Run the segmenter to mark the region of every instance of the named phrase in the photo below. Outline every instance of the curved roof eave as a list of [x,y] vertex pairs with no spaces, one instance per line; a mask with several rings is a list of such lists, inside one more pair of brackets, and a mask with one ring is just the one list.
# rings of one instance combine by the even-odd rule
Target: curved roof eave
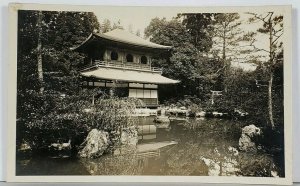
[[[73,47],[70,48],[70,50],[77,50],[81,47],[85,45],[89,40],[93,39],[93,36],[104,39],[112,41],[130,45],[148,48],[156,49],[169,50],[173,48],[172,46],[158,45],[160,44],[153,43],[149,41],[143,39],[139,37],[132,34],[133,35],[127,35],[129,34],[124,31],[121,31],[117,29],[103,34],[99,33],[91,33],[86,40],[81,43],[80,45]],[[110,35],[110,33],[113,33],[113,31],[118,32],[118,34],[116,38],[114,35]],[[130,37],[127,40],[126,35]],[[125,37],[122,35],[124,32]]]
[[94,34],[95,33],[91,33],[87,38],[87,39],[83,41],[80,45],[74,47],[70,47],[70,50],[76,50],[86,43],[91,39]]
[[175,80],[165,77],[158,73],[129,70],[119,69],[108,68],[104,68],[98,67],[97,69],[89,70],[91,71],[81,72],[81,75],[87,77],[92,77],[100,79],[115,80],[127,82],[145,83],[158,84],[176,84],[181,82],[179,80]]
[[148,48],[159,49],[164,49],[168,50],[174,47],[171,46],[161,45],[154,43],[153,43],[149,41],[150,45],[148,44],[141,44],[135,43],[133,40],[132,42],[130,41],[120,40],[120,39],[105,35],[106,34],[102,34],[98,33],[100,34],[93,34],[97,37],[103,38],[109,40],[117,42],[131,45],[144,47]]

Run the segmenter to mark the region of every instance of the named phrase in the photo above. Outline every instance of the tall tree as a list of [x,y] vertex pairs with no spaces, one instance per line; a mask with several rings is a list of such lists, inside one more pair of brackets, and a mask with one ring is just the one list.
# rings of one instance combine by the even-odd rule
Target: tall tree
[[221,51],[221,55],[220,55],[223,63],[223,67],[220,78],[222,82],[224,89],[226,93],[228,88],[225,78],[229,75],[230,67],[231,59],[237,57],[238,53],[237,47],[238,47],[240,41],[239,36],[241,34],[241,30],[238,25],[241,25],[241,21],[239,21],[240,15],[237,13],[217,13],[219,14],[214,14],[214,24],[213,29],[212,36],[214,40],[214,50],[219,50]]
[[253,17],[248,20],[251,22],[261,22],[263,26],[256,30],[260,33],[267,35],[268,39],[268,49],[258,48],[254,45],[253,46],[256,51],[263,51],[267,53],[268,55],[268,62],[264,65],[266,65],[269,71],[268,95],[268,110],[270,123],[272,128],[275,129],[275,125],[273,111],[273,92],[274,70],[277,63],[281,61],[281,60],[276,57],[280,56],[282,55],[277,55],[283,50],[282,47],[283,43],[279,40],[283,34],[283,16],[281,15],[277,15],[273,12],[269,12],[265,14],[248,13],[253,16]]
[[118,22],[113,24],[112,29],[112,30],[117,29],[124,29],[122,25],[121,24],[121,20],[118,20]]
[[210,37],[212,30],[213,32],[212,22],[213,24],[213,19],[212,19],[214,14],[210,13],[189,13],[185,14],[178,14],[179,19],[180,18],[182,17],[183,19],[182,23],[190,34],[192,38],[192,44],[197,48],[199,52],[208,52],[211,48],[213,43],[212,38],[213,37]]
[[241,21],[239,21],[240,15],[237,13],[219,13],[214,15],[214,26],[213,35],[215,42],[216,47],[222,48],[221,49],[221,56],[224,62],[228,57],[236,57],[234,47],[238,46],[240,41],[241,41],[239,37],[241,33],[241,29],[238,27],[241,25]]
[[[210,91],[210,88],[215,81],[216,76],[215,73],[219,68],[220,63],[208,58],[206,51],[209,51],[211,47],[211,42],[207,45],[207,41],[201,44],[200,40],[195,38],[192,31],[185,26],[181,18],[175,18],[169,21],[164,18],[161,19],[157,18],[152,19],[149,25],[145,30],[145,37],[150,39],[153,42],[165,45],[174,46],[170,54],[166,54],[162,57],[168,58],[165,60],[153,60],[153,64],[163,68],[163,72],[166,76],[181,80],[177,87],[177,96],[182,97],[186,95],[198,96],[204,99],[205,95]],[[210,37],[203,29],[202,34],[206,33],[205,37]],[[189,27],[192,27],[191,23],[189,21]],[[209,38],[205,39],[203,35],[202,39],[209,40]]]
[[135,34],[137,34],[135,35],[141,37],[141,33],[139,29],[138,29]]
[[37,41],[37,65],[38,77],[40,85],[40,88],[39,93],[42,94],[43,94],[44,90],[43,71],[42,58],[42,44],[41,40],[42,34],[42,15],[43,17],[42,11],[39,11],[38,13],[37,28],[38,32]]
[[43,58],[49,50],[51,41],[53,41],[53,31],[55,19],[57,18],[57,12],[37,11],[19,11],[18,14],[18,77],[23,77],[18,79],[18,85],[25,85],[18,88],[29,88],[37,90],[42,94],[44,90],[44,79],[43,75],[44,63]]
[[[70,12],[38,11],[22,10],[18,12],[18,62],[17,66],[18,110],[18,115],[25,115],[33,113],[37,109],[35,114],[39,116],[39,112],[44,110],[43,108],[47,102],[43,102],[45,96],[49,96],[49,92],[57,94],[65,93],[70,94],[77,88],[76,79],[77,77],[75,68],[77,64],[83,61],[83,56],[70,50],[70,48],[79,44],[87,38],[90,33],[99,29],[99,24],[96,17],[93,14],[84,12]],[[36,96],[36,93],[43,93],[43,95]],[[43,83],[39,80],[42,76]],[[29,100],[37,100],[32,102]]]
[[[70,48],[78,45],[82,43],[91,33],[100,31],[100,26],[98,21],[96,17],[93,13],[85,12],[61,12],[58,16],[56,22],[56,26],[54,30],[55,37],[52,44],[54,51],[52,54],[52,59],[54,59],[50,61],[56,65],[49,63],[48,69],[52,68],[53,70],[58,70],[65,72],[66,74],[71,72],[79,64],[83,62],[83,55],[76,52],[70,50]],[[56,69],[53,69],[53,67],[56,67]]]

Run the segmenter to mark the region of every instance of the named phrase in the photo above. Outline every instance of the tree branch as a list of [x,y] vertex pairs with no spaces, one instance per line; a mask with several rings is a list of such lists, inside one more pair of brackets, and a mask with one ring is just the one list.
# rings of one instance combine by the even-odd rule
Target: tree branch
[[276,39],[272,42],[272,46],[283,34],[283,31],[279,36],[276,36]]

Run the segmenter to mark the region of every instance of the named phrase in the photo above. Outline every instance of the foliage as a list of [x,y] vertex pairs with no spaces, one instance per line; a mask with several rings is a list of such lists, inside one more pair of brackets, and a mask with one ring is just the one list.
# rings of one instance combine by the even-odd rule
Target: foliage
[[137,100],[133,98],[120,98],[113,96],[103,96],[96,100],[92,110],[93,120],[92,119],[93,124],[93,128],[95,128],[106,131],[110,133],[110,137],[112,141],[114,146],[119,145],[121,134],[124,128],[127,128],[131,126],[136,126],[137,122],[137,118],[132,116],[135,111]]
[[213,30],[213,14],[211,13],[190,13],[186,14],[179,14],[178,17],[183,17],[183,19],[182,23],[185,27],[187,31],[191,36],[192,38],[191,43],[196,47],[198,51],[203,52],[208,52],[211,48],[213,43],[212,38],[213,37],[210,37],[211,33]]
[[[39,127],[45,127],[45,134],[51,141],[54,137],[59,137],[59,133],[63,130],[67,130],[66,126],[74,124],[75,126],[82,121],[78,120],[78,123],[68,123],[72,120],[78,117],[76,112],[72,112],[71,104],[76,111],[76,103],[79,106],[84,103],[76,101],[76,95],[78,91],[78,80],[77,66],[83,62],[83,56],[70,50],[70,47],[75,46],[82,42],[90,33],[99,29],[99,25],[94,14],[86,12],[70,12],[26,11],[20,10],[18,13],[18,55],[17,78],[17,109],[18,127],[25,129],[18,132],[17,140],[21,140],[23,135],[32,142],[36,143],[45,141],[44,135],[37,133],[41,131]],[[41,51],[44,80],[43,84],[38,81],[37,64],[37,58],[38,34],[41,39]],[[46,87],[43,94],[37,93],[41,86]],[[41,20],[41,29],[36,28],[39,26],[38,21],[39,15]],[[61,109],[67,107],[66,103],[70,112]],[[82,125],[77,129],[80,130],[86,126]],[[70,131],[71,136],[77,131]],[[60,131],[52,132],[56,129],[63,129]],[[36,133],[35,137],[29,136]],[[41,144],[35,144],[37,147]],[[75,129],[70,126],[71,130]],[[63,133],[68,135],[68,132]]]
[[222,51],[220,55],[224,61],[225,60],[229,58],[233,58],[237,57],[237,52],[239,52],[238,48],[239,44],[242,40],[241,36],[242,32],[240,28],[238,27],[241,25],[240,16],[238,13],[219,13],[214,15],[214,22],[213,29],[214,27],[214,32],[212,33],[214,41],[214,47],[215,47]]
[[46,92],[42,96],[36,92],[31,92],[27,95],[24,95],[22,103],[19,104],[27,109],[23,111],[18,124],[23,130],[17,136],[17,140],[23,139],[28,142],[29,142],[33,149],[45,148],[52,143],[58,141],[65,142],[69,139],[74,139],[75,135],[80,137],[90,129],[90,117],[88,113],[83,112],[83,108],[87,108],[92,102],[86,98],[88,94],[84,94],[73,96],[72,95],[62,96],[58,94]]
[[[83,56],[70,50],[70,48],[79,44],[87,38],[90,33],[95,32],[99,30],[99,24],[94,14],[93,13],[77,12],[52,12],[42,11],[42,18],[41,39],[42,46],[43,68],[44,72],[62,72],[66,75],[74,74],[74,67],[83,62]],[[27,82],[27,77],[36,74],[36,62],[32,59],[36,59],[37,51],[36,52],[38,34],[37,23],[38,11],[19,11],[18,17],[18,85],[22,88],[29,88],[26,86],[32,83]]]
[[[135,109],[135,104],[136,100],[125,98],[110,97],[104,94],[92,104],[91,95],[96,93],[101,94],[101,92],[95,92],[95,90],[82,90],[78,95],[69,95],[62,97],[59,95],[52,95],[46,94],[46,96],[34,95],[36,100],[27,100],[30,101],[39,101],[45,104],[38,104],[42,107],[36,110],[28,109],[32,112],[19,124],[25,126],[23,127],[28,135],[22,137],[31,144],[33,148],[45,148],[52,143],[58,140],[63,142],[69,139],[73,139],[73,144],[78,145],[82,142],[82,138],[86,136],[89,131],[94,128],[106,131],[110,133],[113,142],[118,144],[122,129],[136,124],[135,118],[131,117],[131,116]],[[29,95],[33,95],[32,91]]]
[[241,29],[238,27],[241,25],[241,21],[239,21],[240,15],[237,13],[219,13],[214,15],[214,21],[212,37],[214,42],[213,49],[215,54],[216,52],[220,58],[221,57],[223,65],[220,76],[219,80],[222,85],[222,90],[224,86],[224,91],[227,92],[229,87],[226,81],[230,68],[230,64],[233,58],[235,61],[236,59],[242,57],[238,55],[240,51],[241,33]]
[[122,25],[121,27],[121,22],[119,19],[117,23],[113,23],[113,26],[110,20],[108,19],[104,19],[100,27],[102,28],[99,31],[99,32],[104,33],[108,32],[115,29],[124,29]]
[[283,34],[283,16],[281,15],[276,15],[275,12],[269,12],[265,14],[260,14],[250,13],[253,17],[248,20],[252,22],[258,21],[262,23],[262,26],[256,31],[263,34],[267,36],[269,42],[268,49],[259,48],[254,45],[253,46],[254,49],[258,51],[262,51],[266,52],[267,57],[268,61],[265,61],[263,65],[267,67],[269,75],[269,83],[267,93],[268,91],[268,107],[269,119],[271,127],[274,129],[278,123],[275,123],[274,116],[275,115],[274,110],[274,101],[273,97],[274,97],[273,93],[274,85],[273,87],[274,75],[274,68],[277,64],[277,63],[282,61],[283,51],[283,42],[281,41],[281,37]]
[[[153,59],[152,64],[163,68],[163,74],[168,77],[175,79],[179,79],[180,83],[176,86],[175,90],[177,93],[176,98],[180,99],[184,97],[184,95],[198,96],[200,99],[204,99],[205,95],[214,85],[218,76],[218,71],[221,67],[222,64],[216,58],[207,58],[208,54],[206,52],[211,48],[211,44],[209,36],[205,29],[209,27],[211,17],[209,16],[180,15],[180,16],[169,21],[165,19],[154,18],[145,30],[145,36],[148,37],[152,41],[160,44],[173,46],[170,56],[163,54],[157,59]],[[198,32],[194,30],[196,27],[190,24],[194,23],[189,19],[197,19],[196,24],[204,23],[202,30]],[[162,92],[161,97],[164,98],[164,94],[171,94],[167,91],[169,87],[165,89],[163,87],[161,91]],[[197,32],[201,39],[194,35],[194,32]],[[179,17],[183,17],[182,21]],[[203,41],[207,39],[207,43]]]
[[271,171],[277,171],[275,168],[274,162],[273,158],[264,154],[259,155],[261,154],[256,155],[256,158],[252,158],[253,155],[251,154],[244,153],[239,155],[239,166],[240,170],[238,173],[238,175],[242,176],[257,177],[272,177]]

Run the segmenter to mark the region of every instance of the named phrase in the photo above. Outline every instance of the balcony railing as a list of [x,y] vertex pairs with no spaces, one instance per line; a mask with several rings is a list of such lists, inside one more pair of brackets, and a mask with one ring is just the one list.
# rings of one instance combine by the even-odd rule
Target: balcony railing
[[[155,67],[151,67],[150,65],[145,64],[129,63],[125,63],[114,61],[105,61],[95,60],[95,65],[93,67],[97,66],[102,67],[111,67],[115,68],[126,69],[142,71],[148,71],[158,73],[162,73],[162,69],[160,68]],[[86,69],[90,68],[88,67],[84,68]],[[91,65],[90,67],[92,67]]]

